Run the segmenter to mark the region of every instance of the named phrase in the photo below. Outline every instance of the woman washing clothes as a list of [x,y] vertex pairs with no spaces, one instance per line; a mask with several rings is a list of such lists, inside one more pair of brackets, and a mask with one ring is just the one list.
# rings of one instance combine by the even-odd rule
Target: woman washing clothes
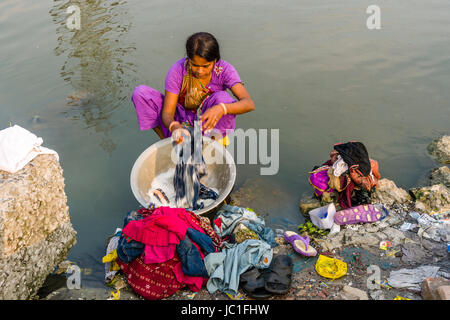
[[[235,129],[235,119],[237,114],[242,114],[254,110],[254,104],[248,92],[244,86],[235,68],[229,63],[221,59],[218,42],[213,35],[205,32],[201,32],[191,35],[186,42],[186,57],[175,62],[169,70],[165,80],[165,95],[145,85],[137,86],[132,95],[132,100],[135,106],[140,130],[146,130],[153,129],[161,139],[171,136],[173,140],[178,143],[182,141],[182,134],[189,135],[185,127],[193,127],[195,120],[201,120],[203,134],[209,134],[214,128],[216,133],[220,133],[219,139],[224,138],[220,142],[226,145],[226,135]],[[228,92],[228,88],[237,99],[236,101]]]

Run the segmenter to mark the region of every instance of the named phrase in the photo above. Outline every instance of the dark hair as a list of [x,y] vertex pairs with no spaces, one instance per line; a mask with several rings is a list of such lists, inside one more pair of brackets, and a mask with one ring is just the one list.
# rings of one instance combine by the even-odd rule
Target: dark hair
[[208,61],[212,61],[216,59],[220,61],[220,54],[219,45],[216,39],[212,34],[205,32],[199,32],[192,35],[187,39],[186,44],[186,53],[188,58],[193,59],[194,55],[200,56]]

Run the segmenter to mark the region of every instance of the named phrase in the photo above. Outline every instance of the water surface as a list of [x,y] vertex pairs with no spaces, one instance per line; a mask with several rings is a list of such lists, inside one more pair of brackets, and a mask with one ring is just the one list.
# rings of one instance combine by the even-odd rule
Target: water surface
[[[255,102],[256,111],[237,117],[237,127],[280,129],[280,162],[278,175],[259,176],[259,165],[238,165],[236,189],[244,185],[256,190],[250,201],[266,208],[268,226],[294,226],[301,222],[298,203],[302,195],[311,193],[306,174],[313,166],[326,160],[333,143],[354,139],[365,143],[371,157],[379,161],[382,176],[395,180],[400,187],[409,188],[424,182],[428,171],[437,165],[426,153],[426,145],[440,134],[450,134],[450,89],[450,3],[446,0],[376,1],[381,8],[381,30],[368,30],[366,8],[373,3],[359,0],[336,1],[288,0],[280,2],[239,0],[225,1],[137,0],[61,1],[3,0],[0,4],[0,71],[0,128],[18,124],[43,137],[45,146],[57,150],[63,169],[71,218],[78,235],[78,244],[70,251],[69,260],[93,271],[82,278],[84,286],[101,286],[103,282],[103,266],[101,262],[106,238],[121,226],[125,212],[139,207],[130,190],[129,177],[132,165],[142,151],[159,139],[152,131],[140,132],[130,97],[134,86],[144,83],[162,91],[166,72],[173,62],[184,56],[184,40],[195,31],[212,32],[220,41],[222,58],[235,66]],[[66,25],[67,7],[74,4],[79,5],[82,18],[80,31],[69,30]]]

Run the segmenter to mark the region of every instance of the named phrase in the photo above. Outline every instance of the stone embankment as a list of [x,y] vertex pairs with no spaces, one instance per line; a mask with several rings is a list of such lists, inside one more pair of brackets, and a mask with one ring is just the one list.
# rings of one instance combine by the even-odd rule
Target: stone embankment
[[65,260],[71,247],[76,243],[76,233],[70,220],[62,168],[54,155],[38,155],[22,169],[14,174],[0,170],[0,299],[7,299],[12,300],[33,298],[48,276],[61,262]]

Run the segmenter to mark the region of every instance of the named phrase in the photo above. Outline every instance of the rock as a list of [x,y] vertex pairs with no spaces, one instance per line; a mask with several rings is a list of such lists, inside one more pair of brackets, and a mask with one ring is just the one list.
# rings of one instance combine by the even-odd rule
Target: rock
[[374,300],[385,300],[385,298],[384,294],[382,290],[377,290],[370,292],[370,297]]
[[430,154],[431,155],[439,162],[443,164],[449,164],[450,162],[450,136],[443,136],[433,141],[428,145],[427,149]]
[[300,203],[300,210],[303,215],[309,218],[309,217],[308,213],[312,210],[318,208],[322,206],[320,201],[312,196],[310,198],[306,198],[301,200]]
[[415,211],[419,212],[423,212],[423,213],[427,212],[427,208],[424,203],[420,202],[421,201],[416,201],[414,205],[414,207]]
[[67,198],[64,189],[65,185],[61,166],[53,155],[39,155],[31,161],[21,170],[13,174],[4,171],[0,171],[0,287],[0,299],[6,299],[19,300],[32,298],[43,284],[46,278],[67,256],[70,249],[76,242],[76,233],[71,224],[67,202]]
[[301,290],[297,292],[296,295],[297,296],[303,296],[307,294],[306,290]]
[[406,237],[406,235],[401,231],[391,227],[388,227],[383,230],[383,231],[387,236],[389,241],[391,241],[394,247],[400,244],[401,244]]
[[412,200],[410,196],[406,191],[402,189],[397,187],[395,183],[391,180],[385,178],[378,181],[378,185],[375,191],[370,198],[372,203],[380,202],[384,204],[390,205],[397,204],[403,204],[408,203]]
[[320,241],[319,243],[322,249],[322,251],[332,251],[337,248],[341,248],[343,244],[344,232],[339,232],[341,233],[335,234],[332,236],[329,235],[324,241]]
[[450,211],[450,189],[441,184],[437,184],[432,186],[418,188],[414,188],[410,189],[410,193],[415,198],[416,202],[422,203],[426,213],[436,213],[441,212]]
[[441,166],[443,167],[436,168],[431,171],[430,180],[430,185],[441,184],[445,185],[448,188],[450,188],[450,168],[446,166]]
[[275,241],[279,246],[287,244],[287,243],[284,238],[285,237],[275,237],[274,239]]
[[[295,254],[295,252],[293,249],[292,245],[289,244],[284,241],[284,238],[283,241],[285,243],[279,244],[273,248],[273,255],[284,254],[288,255],[293,254]],[[278,238],[275,238],[275,243],[276,242],[278,243],[276,240]]]
[[[449,300],[447,299],[441,299],[441,298],[438,292],[438,288],[445,286],[449,288],[450,284],[450,281],[442,278],[432,278],[430,277],[425,279],[422,283],[421,290],[421,295],[424,300]],[[447,288],[447,295],[448,293],[449,292]],[[444,289],[440,291],[445,291],[445,289]]]
[[437,289],[437,292],[440,300],[450,300],[450,286],[446,285],[448,286],[442,286]]
[[341,299],[346,300],[356,300],[355,297],[347,293],[343,292],[341,292],[339,296]]
[[66,273],[68,269],[72,264],[72,262],[68,260],[65,260],[58,265],[56,271],[55,269],[55,273],[59,275],[62,274]]
[[362,247],[375,247],[379,246],[379,239],[373,235],[368,233],[353,233],[349,235],[346,232],[346,239],[345,237],[344,243],[346,246],[351,245]]
[[347,285],[343,287],[343,292],[345,296],[350,298],[352,298],[348,300],[369,300],[369,298],[366,292],[356,288]]
[[379,225],[378,225],[374,223],[366,223],[368,224],[364,225],[364,230],[365,232],[374,233],[378,231],[379,229]]

